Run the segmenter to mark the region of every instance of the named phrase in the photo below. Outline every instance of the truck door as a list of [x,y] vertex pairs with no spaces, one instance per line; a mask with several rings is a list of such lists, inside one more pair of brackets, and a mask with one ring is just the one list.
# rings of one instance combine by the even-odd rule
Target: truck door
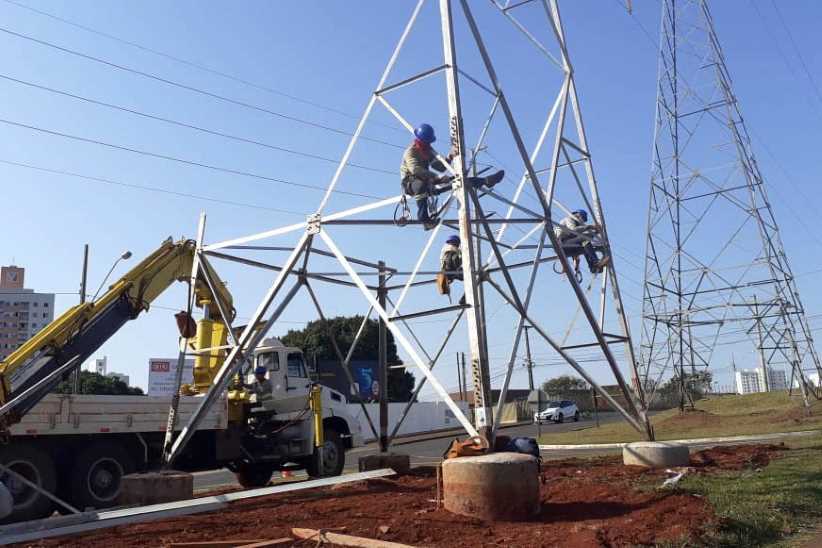
[[287,412],[300,411],[308,407],[308,398],[310,390],[311,382],[306,369],[302,353],[298,352],[284,352],[286,365],[284,378],[285,392],[284,398],[274,405],[278,412]]

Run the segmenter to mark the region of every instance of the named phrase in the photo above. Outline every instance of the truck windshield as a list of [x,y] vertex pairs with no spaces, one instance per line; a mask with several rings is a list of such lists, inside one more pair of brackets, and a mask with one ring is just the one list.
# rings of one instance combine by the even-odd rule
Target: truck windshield
[[[270,371],[279,371],[279,361],[277,352],[266,352],[268,353],[258,354],[256,361],[256,367],[262,366]],[[289,362],[290,364],[290,357]]]

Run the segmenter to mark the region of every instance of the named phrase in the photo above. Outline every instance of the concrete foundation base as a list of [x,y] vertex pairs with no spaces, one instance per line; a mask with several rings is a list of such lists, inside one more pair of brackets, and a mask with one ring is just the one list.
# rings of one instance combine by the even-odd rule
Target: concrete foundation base
[[442,475],[445,508],[454,513],[490,521],[524,521],[539,513],[540,509],[539,484],[539,467],[537,459],[530,455],[515,453],[501,452],[487,455],[449,459],[442,463]]
[[406,475],[410,470],[410,456],[402,454],[387,453],[385,454],[376,454],[364,456],[359,458],[359,471],[363,472],[387,468],[391,468],[399,475]]
[[140,506],[185,500],[193,498],[193,474],[176,471],[163,471],[138,474],[130,474],[122,478],[121,491],[118,500],[118,505],[131,506]]
[[675,443],[659,442],[635,442],[627,445],[623,448],[623,461],[625,465],[635,465],[653,468],[662,468],[684,466],[689,465],[689,450],[687,446]]

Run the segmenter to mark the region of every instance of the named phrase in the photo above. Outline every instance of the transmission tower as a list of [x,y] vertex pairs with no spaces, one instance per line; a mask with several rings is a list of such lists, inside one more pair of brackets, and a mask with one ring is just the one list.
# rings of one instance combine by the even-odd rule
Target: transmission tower
[[[526,325],[536,333],[538,343],[577,372],[644,437],[652,438],[613,259],[602,270],[594,265],[586,289],[553,228],[576,208],[591,211],[594,230],[578,231],[570,238],[578,247],[588,243],[605,252],[611,249],[557,0],[479,3],[472,8],[468,0],[418,1],[316,210],[302,222],[206,244],[200,231],[196,257],[205,266],[219,259],[277,273],[246,326],[227,345],[226,358],[213,384],[170,448],[165,460],[171,464],[192,437],[209,407],[215,402],[295,297],[308,295],[320,318],[343,297],[343,291],[352,295],[367,317],[374,312],[422,379],[390,436],[385,420],[374,435],[389,445],[423,385],[428,385],[475,442],[492,445]],[[400,192],[399,175],[367,181],[358,173],[349,176],[346,167],[357,154],[374,155],[375,140],[369,136],[378,115],[390,116],[409,144],[415,124],[428,119],[442,128],[437,145],[451,150],[433,151],[453,180],[453,187],[442,195],[435,227],[402,213],[406,198],[401,194],[381,198],[362,193],[378,190]],[[525,72],[507,75],[520,81],[539,74],[538,85],[530,96],[547,115],[543,123],[516,117],[503,88],[504,69],[498,74],[482,32],[489,36],[507,30],[504,52],[509,52],[515,39],[538,61]],[[461,323],[469,357],[473,385],[474,422],[455,404],[433,369]],[[461,236],[462,281],[453,287],[464,294],[446,305],[434,289],[440,267],[436,250],[448,233]],[[483,161],[496,162],[492,154],[509,155],[508,185],[476,188],[469,177],[481,175]],[[509,339],[506,355],[495,364],[503,377],[495,409],[492,404],[492,361],[488,351],[490,336]],[[607,365],[619,391],[605,390],[582,365],[583,359]],[[416,319],[435,316],[446,323],[429,337],[420,334]],[[574,316],[562,337],[550,333],[558,321]],[[615,349],[622,346],[631,380],[626,382]],[[357,334],[345,359],[343,349],[335,348],[344,370],[359,339]],[[399,163],[404,145],[390,150],[395,166]],[[351,196],[377,199],[351,207]],[[441,106],[439,122],[430,118],[438,100]],[[576,314],[561,314],[561,306],[576,307]],[[417,66],[418,59],[429,59],[432,66]],[[507,318],[493,317],[494,310],[505,311]]]
[[709,369],[717,348],[727,344],[726,336],[752,343],[767,391],[771,367],[790,369],[791,388],[797,379],[806,405],[809,391],[816,396],[818,390],[807,382],[806,371],[820,372],[820,365],[803,306],[757,162],[706,0],[664,0],[662,4],[655,134],[650,188],[640,361],[644,384],[650,398],[668,372],[680,380],[680,408],[684,408],[689,392],[686,381]]

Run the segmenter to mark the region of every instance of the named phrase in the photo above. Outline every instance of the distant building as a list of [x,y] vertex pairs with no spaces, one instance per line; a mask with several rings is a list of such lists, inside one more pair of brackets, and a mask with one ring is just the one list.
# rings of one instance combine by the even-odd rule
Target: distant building
[[761,368],[737,371],[735,375],[736,385],[736,392],[739,394],[746,394],[764,392],[767,390],[773,391],[780,390],[786,390],[788,387],[788,381],[786,373],[783,369],[768,368],[768,384],[766,385],[763,371]]
[[2,266],[0,270],[0,360],[3,360],[54,319],[54,294],[46,293],[38,293],[31,289],[25,289],[24,284],[25,269],[17,266]]
[[100,375],[105,376],[107,372],[107,355],[102,358],[97,358],[95,361],[95,367],[94,372]]

